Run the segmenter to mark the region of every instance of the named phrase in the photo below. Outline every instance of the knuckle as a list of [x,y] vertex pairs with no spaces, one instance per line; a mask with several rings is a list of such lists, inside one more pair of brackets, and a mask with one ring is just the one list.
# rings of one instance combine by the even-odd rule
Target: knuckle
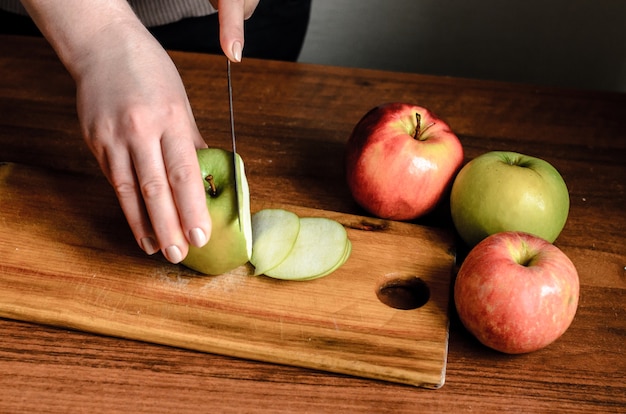
[[173,188],[177,188],[177,186],[183,186],[191,181],[195,178],[201,176],[195,170],[194,166],[190,164],[179,164],[171,167],[168,171],[168,175],[170,184]]
[[154,114],[149,111],[148,109],[141,105],[135,105],[126,112],[122,120],[121,129],[125,135],[138,136],[142,136],[141,131],[146,129],[146,125],[152,125],[154,120]]
[[133,181],[119,180],[113,179],[112,184],[113,188],[119,199],[126,199],[134,197],[137,191],[136,185]]
[[169,189],[169,185],[165,182],[161,180],[157,179],[150,179],[141,183],[141,192],[146,200],[154,199],[158,199],[162,197]]

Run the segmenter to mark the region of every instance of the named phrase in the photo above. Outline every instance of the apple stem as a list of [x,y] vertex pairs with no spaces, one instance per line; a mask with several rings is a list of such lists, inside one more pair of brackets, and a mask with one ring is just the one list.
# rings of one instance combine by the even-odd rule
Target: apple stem
[[415,132],[413,138],[415,139],[419,139],[421,134],[421,116],[420,114],[416,112],[415,116],[416,118],[416,125]]
[[423,129],[421,129],[421,116],[420,114],[416,112],[416,125],[415,132],[413,136],[414,140],[415,139],[421,140],[421,135],[427,130],[434,125],[435,125],[435,122],[432,122],[429,124]]
[[206,175],[208,176],[204,179],[209,183],[210,188],[208,192],[211,197],[215,197],[217,194],[217,190],[214,181],[214,177],[211,175]]

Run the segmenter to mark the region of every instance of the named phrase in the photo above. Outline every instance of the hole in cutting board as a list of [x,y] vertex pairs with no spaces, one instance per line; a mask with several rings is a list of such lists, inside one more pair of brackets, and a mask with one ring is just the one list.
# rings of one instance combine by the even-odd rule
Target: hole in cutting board
[[425,305],[430,298],[430,290],[427,284],[420,277],[413,275],[390,274],[385,276],[385,281],[379,285],[376,292],[378,299],[384,304],[393,308],[403,310],[410,310],[419,308]]

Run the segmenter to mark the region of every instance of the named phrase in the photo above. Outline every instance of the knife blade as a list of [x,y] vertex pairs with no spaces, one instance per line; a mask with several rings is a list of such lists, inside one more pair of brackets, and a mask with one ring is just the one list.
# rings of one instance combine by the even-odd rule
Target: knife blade
[[227,57],[227,77],[228,89],[229,111],[230,122],[231,142],[233,157],[233,173],[236,199],[237,215],[240,231],[242,230],[242,224],[241,219],[243,215],[242,208],[242,204],[239,185],[240,173],[239,162],[237,157],[236,140],[234,125],[234,118],[233,99],[231,69],[231,62]]

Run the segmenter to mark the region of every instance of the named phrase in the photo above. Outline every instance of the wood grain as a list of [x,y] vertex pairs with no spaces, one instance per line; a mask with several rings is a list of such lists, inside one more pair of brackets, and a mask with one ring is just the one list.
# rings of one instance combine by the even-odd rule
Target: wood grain
[[[352,201],[342,178],[342,153],[347,136],[360,117],[373,106],[386,101],[410,101],[429,107],[449,122],[462,141],[467,160],[489,150],[513,150],[547,159],[563,174],[570,191],[571,207],[568,221],[556,244],[575,262],[581,281],[581,300],[575,320],[564,336],[547,348],[529,355],[506,356],[482,347],[465,331],[452,311],[445,385],[436,391],[318,371],[228,357],[9,320],[0,319],[0,412],[108,412],[191,413],[201,411],[232,413],[291,412],[363,412],[396,413],[432,412],[621,413],[626,405],[626,300],[626,214],[626,95],[560,89],[486,81],[298,64],[247,60],[233,69],[239,152],[245,157],[252,191],[259,198],[330,211],[364,215]],[[0,159],[102,177],[81,139],[76,117],[73,83],[49,48],[42,40],[0,37]],[[228,146],[228,116],[222,58],[172,52],[189,93],[199,127],[210,145]],[[419,223],[451,230],[445,205]]]
[[[27,321],[238,357],[299,366],[433,388],[443,386],[448,344],[448,302],[454,258],[453,238],[441,230],[257,200],[253,212],[263,208],[285,208],[303,217],[329,217],[345,225],[353,248],[348,262],[329,276],[308,282],[288,282],[254,276],[251,266],[243,266],[220,276],[204,276],[180,266],[145,257],[134,244],[114,195],[105,180],[6,163],[0,169],[0,248],[0,316]],[[391,283],[410,283],[417,280],[424,283],[424,296],[430,297],[425,305],[406,310],[388,306],[377,297]]]

